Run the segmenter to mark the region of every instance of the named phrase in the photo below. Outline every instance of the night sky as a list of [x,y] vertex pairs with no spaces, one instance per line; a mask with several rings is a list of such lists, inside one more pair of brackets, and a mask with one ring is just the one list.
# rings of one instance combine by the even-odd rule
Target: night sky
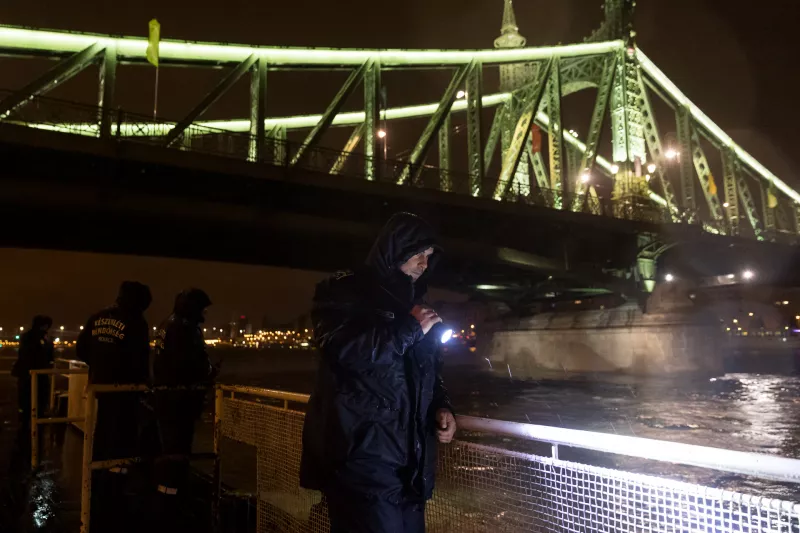
[[[499,33],[503,0],[408,0],[396,3],[377,3],[364,0],[275,2],[243,0],[138,0],[134,2],[83,0],[79,3],[29,0],[0,3],[0,23],[111,34],[146,35],[147,21],[155,16],[162,23],[162,38],[295,46],[398,48],[488,48]],[[800,109],[794,101],[797,78],[797,23],[800,7],[792,0],[766,0],[756,3],[691,0],[639,0],[636,19],[638,45],[702,109],[748,151],[793,187],[800,184],[793,171],[800,163],[798,152]],[[287,321],[307,309],[313,284],[322,274],[259,267],[160,259],[29,251],[0,250],[0,325],[17,324],[35,312],[51,312],[58,322],[81,323],[87,314],[111,300],[120,279],[131,278],[152,284],[156,298],[151,319],[159,319],[166,314],[174,292],[187,285],[204,286],[218,304],[211,318],[224,321],[238,313]],[[531,45],[577,42],[602,22],[601,0],[517,0],[515,5],[520,31]],[[304,77],[285,77],[281,86],[270,86],[269,116],[322,110],[332,95]],[[219,77],[218,73],[171,72],[164,70],[160,97],[165,114],[177,117],[189,109]],[[152,74],[141,67],[121,78],[118,94],[123,106],[144,112],[151,106]],[[16,60],[0,59],[0,71],[5,89],[19,87],[48,65],[25,65]],[[441,88],[406,92],[401,81],[392,89],[392,76],[384,76],[390,88],[390,106],[433,101]],[[240,87],[218,105],[208,118],[244,117],[246,87]],[[80,99],[87,93],[80,79],[60,97]],[[414,140],[397,138],[395,153]],[[334,77],[329,84],[334,93],[340,80]]]

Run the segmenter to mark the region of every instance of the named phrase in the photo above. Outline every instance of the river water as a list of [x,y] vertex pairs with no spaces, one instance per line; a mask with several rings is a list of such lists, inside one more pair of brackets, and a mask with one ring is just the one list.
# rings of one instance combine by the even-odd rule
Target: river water
[[[456,409],[459,414],[640,437],[744,451],[800,458],[800,376],[763,374],[725,374],[713,377],[645,379],[619,376],[585,378],[565,375],[563,379],[527,381],[512,378],[505,372],[491,372],[486,366],[466,364],[445,366],[445,379]],[[315,354],[308,352],[261,353],[219,350],[213,356],[223,361],[223,381],[310,393],[317,359]],[[756,480],[707,470],[611,455],[561,450],[561,458],[745,492],[800,501],[800,487]],[[487,436],[468,435],[462,437],[530,453],[549,454],[549,449],[540,444]]]

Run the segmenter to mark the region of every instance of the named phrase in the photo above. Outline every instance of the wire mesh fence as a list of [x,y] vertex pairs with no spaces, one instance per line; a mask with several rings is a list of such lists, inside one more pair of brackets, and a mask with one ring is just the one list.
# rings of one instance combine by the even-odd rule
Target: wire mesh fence
[[[600,532],[635,532],[800,533],[800,504],[780,500],[747,495],[649,476],[564,461],[556,458],[525,454],[463,441],[457,441],[439,450],[436,492],[426,508],[427,529],[433,533]],[[255,448],[254,466],[257,471],[257,531],[312,533],[329,531],[326,503],[319,493],[299,488],[299,473],[303,413],[246,399],[225,398],[223,402],[222,433],[226,441],[244,443]],[[230,453],[226,451],[227,444],[222,447],[223,481]],[[237,483],[236,479],[228,479],[227,484]]]

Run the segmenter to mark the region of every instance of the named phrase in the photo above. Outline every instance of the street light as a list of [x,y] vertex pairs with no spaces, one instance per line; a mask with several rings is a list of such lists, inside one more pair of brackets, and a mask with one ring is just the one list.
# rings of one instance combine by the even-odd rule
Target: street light
[[60,327],[60,331],[64,331],[65,327],[63,325],[61,326]]
[[590,180],[590,175],[588,171],[586,171],[581,174],[580,179],[583,184],[588,183]]
[[387,135],[386,131],[382,129],[377,131],[377,136],[382,139],[386,137]]
[[612,164],[610,168],[612,174],[616,174],[618,173],[620,169],[618,165],[614,164]]
[[755,277],[755,273],[751,270],[745,270],[742,275],[742,277],[746,280],[751,280]]
[[728,202],[724,202],[723,205],[724,208],[728,208],[730,204]]
[[675,159],[677,156],[677,152],[673,149],[669,149],[665,152],[664,156],[665,154],[666,159],[671,160]]
[[467,93],[463,90],[459,90],[456,95],[457,100],[458,99],[462,99],[466,97]]
[[657,167],[656,166],[654,163],[650,163],[647,167],[648,172],[651,174],[655,172]]
[[665,281],[667,282],[671,282],[675,279],[673,274],[669,273],[665,275]]

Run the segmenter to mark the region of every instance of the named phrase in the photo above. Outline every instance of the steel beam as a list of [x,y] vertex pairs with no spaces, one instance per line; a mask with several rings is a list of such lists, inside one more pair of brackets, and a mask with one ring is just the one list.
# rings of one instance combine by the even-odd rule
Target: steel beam
[[[490,131],[486,143],[483,156],[484,168],[484,176],[488,173],[503,127],[504,122],[506,119],[505,115],[508,111],[507,104],[503,104],[496,109]],[[481,182],[478,189],[473,188],[471,191],[472,196],[481,196],[484,190],[483,182]]]
[[415,185],[422,171],[424,162],[432,143],[433,136],[438,132],[448,116],[456,95],[457,90],[461,87],[468,71],[473,68],[475,64],[459,67],[455,73],[440,102],[436,111],[431,117],[416,145],[410,154],[408,164],[397,181],[397,184],[409,183]]
[[800,206],[795,204],[791,205],[794,218],[794,228],[796,234],[800,235]]
[[758,213],[758,209],[746,181],[743,173],[738,173],[737,178],[737,185],[739,197],[748,217],[751,226],[758,241],[764,240],[764,232],[762,228]]
[[105,49],[106,45],[96,42],[58,63],[38,78],[19,90],[9,95],[0,102],[0,120],[7,118],[13,111],[22,106],[37,96],[44,95],[59,84],[68,80],[94,62],[98,54]]
[[494,200],[502,200],[510,187],[523,153],[523,147],[530,134],[530,128],[540,104],[545,91],[545,86],[553,68],[553,60],[551,59],[545,68],[541,68],[535,82],[527,87],[525,91],[526,95],[523,104],[522,112],[519,118],[509,147],[504,155],[502,169],[493,196]]
[[[637,69],[637,81],[640,91],[639,106],[643,122],[644,135],[650,158],[657,165],[655,176],[660,185],[666,204],[666,209],[671,222],[680,222],[679,212],[676,208],[677,204],[667,171],[667,161],[664,155],[659,128],[643,78],[639,69]],[[655,184],[651,182],[651,188]]]
[[694,176],[691,139],[691,116],[688,110],[684,107],[679,107],[676,114],[677,134],[679,146],[678,156],[679,158],[681,185],[681,207],[687,215],[688,221],[692,222],[696,217],[696,201],[694,191]]
[[333,121],[345,102],[357,85],[364,78],[364,74],[367,68],[366,64],[351,72],[351,73],[323,114],[320,120],[309,133],[291,160],[290,166],[296,165],[304,156],[309,148],[315,147],[319,140]]
[[[589,56],[607,53],[624,47],[623,41],[617,40],[608,42],[586,43],[558,46],[477,50],[389,50],[270,47],[249,46],[245,45],[162,40],[159,47],[159,57],[163,64],[177,64],[218,65],[222,63],[237,63],[254,53],[272,65],[293,66],[325,66],[337,68],[351,66],[356,67],[370,60],[376,60],[385,67],[406,68],[419,66],[438,67],[449,67],[469,64],[473,60],[479,61],[488,66],[510,63],[523,63],[548,59],[553,56],[572,57]],[[0,26],[0,50],[6,53],[25,54],[51,52],[49,56],[77,52],[99,41],[116,43],[121,57],[127,62],[145,63],[146,39],[135,37],[102,36],[87,34],[37,30]]]
[[[549,182],[548,172],[542,156],[541,151],[534,152],[532,147],[529,143],[527,153],[528,157],[533,170],[536,181],[538,187],[544,191],[549,190],[550,180]],[[548,201],[548,206],[550,198],[546,198]]]
[[381,77],[381,64],[374,60],[369,60],[366,64],[366,70],[364,76],[364,85],[365,127],[364,134],[365,176],[367,180],[373,181],[379,179],[378,170],[379,149],[378,144],[378,130],[380,122],[380,99]]
[[265,138],[265,123],[267,99],[267,60],[263,57],[259,57],[251,69],[250,100],[250,122],[249,161],[260,161],[264,158]]
[[724,218],[722,205],[717,194],[712,194],[710,188],[710,184],[713,178],[708,160],[700,143],[700,139],[695,128],[690,126],[691,136],[691,150],[693,163],[708,205],[709,211],[714,221],[722,222]]
[[549,121],[549,138],[550,188],[554,195],[554,208],[559,209],[565,208],[570,188],[567,178],[567,173],[564,167],[564,152],[561,104],[560,59],[556,56],[552,61],[550,78],[548,84],[548,93],[547,106]]
[[770,208],[768,204],[768,199],[767,188],[762,180],[758,180],[760,192],[762,208],[761,212],[763,219],[765,230],[772,232],[775,230],[775,220],[773,208]]
[[728,147],[734,150],[740,162],[757,174],[762,179],[773,184],[796,204],[800,204],[800,194],[782,181],[737,144],[718,126],[683,94],[678,88],[641,50],[637,49],[636,53],[640,64],[645,73],[653,80],[654,84],[662,89],[674,100],[677,106],[687,108],[698,125],[711,136],[716,145]]
[[212,105],[236,83],[243,76],[254,67],[258,59],[256,55],[251,55],[237,66],[224,78],[180,121],[168,132],[164,141],[164,146],[170,146],[174,144],[184,132],[189,127]]
[[481,126],[483,86],[482,73],[482,64],[476,61],[467,75],[466,84],[467,114],[468,153],[469,173],[469,192],[474,196],[479,196],[484,179],[484,158]]
[[[573,174],[578,177],[582,172],[592,172],[597,155],[597,151],[604,121],[607,112],[613,85],[617,57],[615,53],[605,58],[602,77],[595,102],[586,143],[586,149],[583,153],[579,166]],[[579,180],[576,185],[576,193],[572,205],[572,210],[577,211],[581,209],[584,200],[582,196],[586,193],[587,184]]]
[[450,150],[452,125],[451,114],[448,113],[439,131],[439,187],[441,191],[448,192],[453,191],[453,186],[450,169],[451,148]]
[[115,92],[117,57],[115,45],[111,44],[104,49],[99,71],[98,98],[98,107],[100,108],[99,127],[99,135],[102,139],[112,136],[112,121],[115,104]]
[[278,125],[273,128],[268,137],[272,145],[272,150],[273,164],[281,166],[287,166],[289,155],[287,143],[287,131],[286,127]]
[[365,124],[362,122],[355,127],[342,152],[330,169],[329,174],[336,175],[340,174],[346,162],[350,155],[355,149],[363,136],[365,129]]
[[725,204],[724,208],[727,216],[728,233],[734,237],[739,234],[739,204],[737,188],[738,176],[739,172],[738,163],[735,152],[729,149],[722,149],[723,174],[725,194]]

